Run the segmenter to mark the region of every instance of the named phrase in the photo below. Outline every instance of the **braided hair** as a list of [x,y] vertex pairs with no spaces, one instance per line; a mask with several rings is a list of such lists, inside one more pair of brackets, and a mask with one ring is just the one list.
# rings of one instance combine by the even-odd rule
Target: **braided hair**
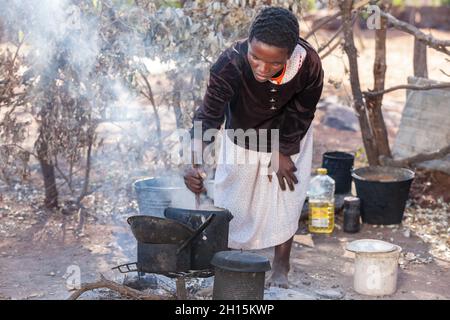
[[266,7],[256,16],[251,25],[249,35],[249,41],[252,41],[254,37],[259,41],[266,43],[266,44],[282,48],[287,48],[289,55],[295,50],[299,36],[299,24],[297,19],[291,11],[280,7]]

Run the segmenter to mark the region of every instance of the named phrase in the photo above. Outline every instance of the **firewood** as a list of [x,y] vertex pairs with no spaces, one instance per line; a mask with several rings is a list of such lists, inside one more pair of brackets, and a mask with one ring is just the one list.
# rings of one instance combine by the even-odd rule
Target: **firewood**
[[138,290],[117,283],[113,281],[107,279],[102,275],[100,275],[100,280],[92,283],[86,283],[81,285],[81,288],[76,290],[67,300],[75,300],[79,298],[83,293],[92,290],[102,288],[106,288],[115,291],[124,296],[139,300],[171,300],[176,297],[170,296],[164,296],[153,294],[144,293]]

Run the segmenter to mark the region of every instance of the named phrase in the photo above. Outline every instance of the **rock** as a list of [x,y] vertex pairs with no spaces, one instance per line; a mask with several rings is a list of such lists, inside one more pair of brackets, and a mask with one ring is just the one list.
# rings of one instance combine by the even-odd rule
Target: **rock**
[[198,296],[206,298],[207,297],[212,297],[213,293],[213,287],[208,287],[198,290],[195,295]]
[[314,242],[311,234],[308,234],[304,235],[294,235],[294,242],[295,242],[308,247],[314,248]]
[[349,107],[344,106],[339,104],[329,105],[325,107],[326,113],[322,119],[322,124],[338,130],[351,131],[355,132],[359,131],[359,123],[354,111]]
[[123,281],[123,285],[125,285],[132,288],[137,290],[156,289],[158,286],[158,281],[156,277],[156,276],[150,274],[146,274],[143,276],[138,276],[136,275],[131,277],[126,275]]
[[341,292],[337,290],[333,290],[329,289],[331,290],[320,290],[316,291],[316,294],[322,298],[335,300],[339,300],[343,298],[344,296],[345,295]]
[[[403,109],[401,121],[397,135],[392,148],[393,158],[407,158],[422,153],[429,153],[444,147],[448,144],[448,139],[450,132],[450,128],[448,125],[448,119],[450,115],[450,110],[448,107],[448,100],[450,96],[449,88],[426,91],[421,91],[407,92],[408,98]],[[432,160],[417,165],[420,167],[437,170],[450,174],[450,155],[440,159]],[[427,79],[416,77],[408,77],[408,84],[421,85],[427,85],[439,83],[439,82]]]
[[306,291],[295,288],[288,288],[288,289],[276,287],[270,287],[264,291],[264,300],[317,300],[316,296]]
[[408,261],[412,261],[416,259],[416,257],[414,253],[412,252],[407,252],[405,255],[405,259]]

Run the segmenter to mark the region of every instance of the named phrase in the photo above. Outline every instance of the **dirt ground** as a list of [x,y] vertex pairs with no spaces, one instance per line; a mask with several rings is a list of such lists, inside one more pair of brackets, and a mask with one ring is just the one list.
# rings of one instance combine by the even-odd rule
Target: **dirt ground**
[[[450,299],[450,262],[430,257],[428,245],[412,233],[408,234],[405,226],[380,226],[362,225],[361,232],[354,234],[347,234],[342,231],[342,216],[337,216],[337,227],[331,236],[312,235],[312,242],[294,242],[291,259],[290,290],[276,289],[272,299]],[[87,222],[83,234],[75,236],[78,220],[76,216],[60,218],[44,213],[37,223],[30,228],[3,241],[0,246],[0,297],[4,299],[66,299],[70,296],[64,276],[68,267],[74,265],[80,268],[82,282],[92,282],[99,279],[100,272],[107,278],[121,283],[124,276],[110,269],[119,264],[135,261],[135,248],[134,239],[125,221],[126,215],[119,217],[108,224],[91,221]],[[386,297],[370,297],[357,294],[352,287],[353,255],[343,248],[348,242],[363,238],[380,239],[400,245],[404,254],[412,253],[421,259],[410,260],[402,259],[399,270],[398,289],[394,295]],[[266,249],[254,252],[272,259],[273,249]],[[298,234],[308,235],[303,221],[299,228]],[[98,296],[86,293],[83,298],[97,298]],[[211,290],[203,298],[210,298]]]
[[[95,198],[96,210],[85,214],[79,212],[64,214],[46,211],[41,208],[42,198],[41,189],[26,188],[19,186],[11,189],[0,185],[0,299],[66,299],[70,294],[67,287],[66,273],[71,266],[79,267],[82,283],[98,280],[100,272],[109,279],[121,282],[124,276],[110,269],[119,264],[135,261],[136,251],[134,239],[126,222],[126,217],[137,213],[135,205],[121,204],[121,199],[128,203],[132,197],[128,187],[123,188],[114,202]],[[289,290],[277,290],[270,298],[278,299],[450,299],[450,262],[430,255],[430,244],[419,237],[406,225],[392,226],[378,226],[364,225],[359,233],[347,234],[342,231],[342,219],[337,215],[337,226],[331,237],[312,235],[313,247],[296,242],[293,248]],[[353,257],[343,249],[348,242],[362,238],[382,239],[400,245],[404,254],[399,272],[398,289],[394,295],[387,297],[370,297],[357,294],[352,287]],[[320,166],[322,153],[329,150],[356,151],[362,147],[360,132],[338,130],[320,124],[325,111],[318,110],[315,122],[314,167]],[[412,73],[412,37],[393,31],[389,33],[387,87],[407,82],[406,77]],[[423,205],[433,207],[438,196],[448,196],[448,175],[436,180],[429,189],[424,188],[425,180],[418,179],[413,189],[418,191],[411,198]],[[390,142],[394,139],[401,116],[405,93],[400,91],[387,95],[384,112],[389,132]],[[371,85],[373,52],[372,33],[364,32],[361,38],[365,46],[360,55],[361,82],[364,88]],[[341,54],[337,53],[323,61],[326,74],[326,81],[340,79],[344,71]],[[429,78],[440,79],[446,78],[439,70],[446,64],[443,55],[429,49]],[[335,95],[344,101],[348,98],[349,88],[345,85],[339,89],[327,82],[323,97]],[[433,30],[433,34],[443,39],[450,37],[449,33]],[[114,180],[114,173],[104,170],[96,174],[107,176]],[[297,234],[306,235],[305,225],[301,223]],[[258,251],[272,259],[272,249]],[[364,158],[356,158],[356,166],[364,165]],[[120,185],[123,181],[127,181],[126,177],[115,183]],[[430,197],[422,197],[422,192]],[[328,33],[322,33],[325,39]]]

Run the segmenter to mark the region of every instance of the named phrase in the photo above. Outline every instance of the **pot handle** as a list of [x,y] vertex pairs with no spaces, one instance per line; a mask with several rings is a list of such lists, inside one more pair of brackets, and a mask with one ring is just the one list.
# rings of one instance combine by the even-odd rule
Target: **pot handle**
[[194,233],[193,235],[183,242],[177,250],[176,254],[178,255],[190,242],[202,232],[206,229],[206,228],[211,222],[216,215],[216,214],[212,213],[207,219]]
[[127,222],[130,226],[131,224],[131,218],[133,217],[129,217],[127,218]]

